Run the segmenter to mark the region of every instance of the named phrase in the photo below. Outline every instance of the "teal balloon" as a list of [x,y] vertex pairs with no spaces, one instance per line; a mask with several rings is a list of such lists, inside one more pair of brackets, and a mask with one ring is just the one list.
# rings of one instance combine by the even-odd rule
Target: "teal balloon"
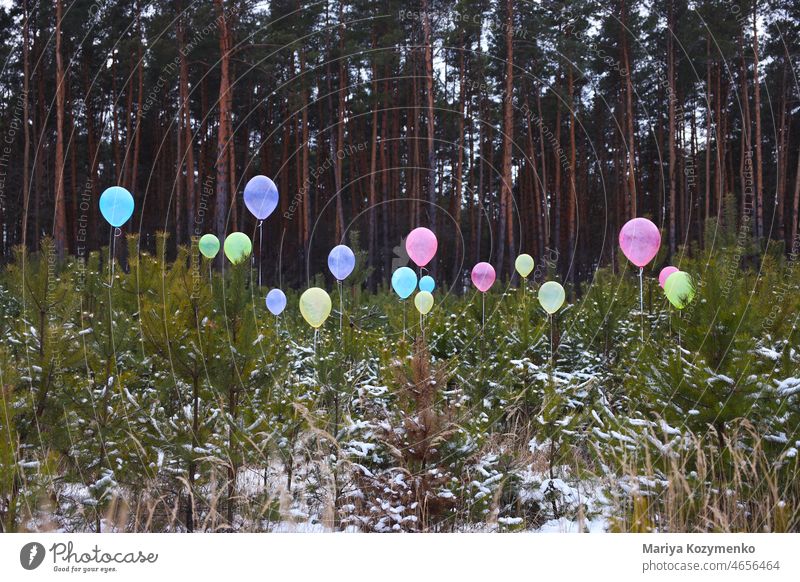
[[426,275],[420,279],[419,284],[419,289],[422,291],[426,291],[430,293],[434,291],[435,287],[435,283],[434,279],[430,276]]
[[99,201],[99,207],[102,215],[111,226],[115,227],[119,227],[129,220],[133,213],[134,209],[134,200],[132,194],[126,189],[118,186],[114,186],[105,190],[102,194]]
[[394,272],[392,276],[391,283],[394,290],[401,299],[406,299],[413,293],[417,286],[417,275],[410,267],[401,267]]

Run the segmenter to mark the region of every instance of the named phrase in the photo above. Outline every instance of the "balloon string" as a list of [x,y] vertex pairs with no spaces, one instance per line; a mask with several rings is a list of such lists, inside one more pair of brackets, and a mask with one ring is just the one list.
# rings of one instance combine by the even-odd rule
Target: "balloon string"
[[343,323],[342,325],[343,317],[343,285],[341,281],[337,281],[339,293],[340,303],[340,339],[342,333]]
[[258,226],[259,234],[259,242],[258,265],[258,284],[260,288],[262,285],[262,255],[263,225],[263,220],[259,220]]
[[644,321],[643,298],[643,269],[644,268],[640,267],[639,274],[639,280],[640,302],[640,308],[641,330],[641,340],[644,344]]
[[554,354],[554,342],[553,335],[554,337],[553,326],[553,318],[552,314],[549,314],[550,330],[550,338],[551,360],[551,368],[555,369],[554,368],[555,363]]
[[485,293],[481,293],[482,301],[482,337],[484,333],[485,323]]
[[115,228],[112,232],[112,247],[110,261],[111,270],[110,273],[110,280],[109,287],[113,287],[115,270],[115,262],[116,250],[115,252],[116,244],[116,240],[118,228]]
[[406,313],[407,307],[406,302],[407,301],[403,300],[403,333],[404,339],[406,336]]

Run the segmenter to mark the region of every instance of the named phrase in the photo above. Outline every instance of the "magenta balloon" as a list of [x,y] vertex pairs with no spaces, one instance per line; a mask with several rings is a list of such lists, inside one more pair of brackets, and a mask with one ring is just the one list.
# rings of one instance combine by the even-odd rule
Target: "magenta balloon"
[[667,266],[662,269],[659,274],[659,284],[663,289],[667,279],[671,274],[679,271],[679,269],[673,266]]
[[405,245],[409,256],[414,263],[419,267],[423,267],[429,263],[436,253],[438,246],[438,242],[434,233],[427,228],[420,227],[415,229],[408,235]]
[[484,293],[489,290],[495,281],[496,275],[494,268],[488,262],[482,262],[475,265],[471,273],[471,278],[473,283],[478,290]]
[[656,225],[646,218],[634,218],[626,223],[622,228],[619,235],[619,243],[624,254],[633,264],[639,267],[643,267],[652,261],[658,252],[661,242],[661,235]]

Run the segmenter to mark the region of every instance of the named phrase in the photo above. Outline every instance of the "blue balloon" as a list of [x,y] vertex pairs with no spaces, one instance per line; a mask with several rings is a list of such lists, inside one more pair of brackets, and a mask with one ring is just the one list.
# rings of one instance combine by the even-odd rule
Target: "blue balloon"
[[352,250],[345,245],[338,245],[331,250],[328,257],[328,266],[331,272],[337,280],[341,281],[351,274],[355,267],[355,256]]
[[102,194],[99,201],[99,207],[103,216],[110,225],[114,227],[119,227],[129,220],[133,213],[134,209],[134,200],[132,194],[126,189],[118,186],[114,186],[105,190]]
[[420,291],[426,291],[432,293],[435,288],[435,283],[434,279],[430,276],[426,275],[420,279],[419,283],[419,287]]
[[266,297],[266,304],[269,311],[274,315],[279,316],[284,310],[287,303],[287,299],[283,291],[279,289],[271,289]]
[[279,196],[277,188],[273,181],[267,177],[262,175],[257,175],[250,179],[246,185],[244,191],[244,201],[249,211],[259,220],[266,219],[277,207]]
[[394,272],[392,276],[391,283],[394,290],[401,299],[406,299],[413,293],[417,285],[417,275],[410,267],[401,267]]

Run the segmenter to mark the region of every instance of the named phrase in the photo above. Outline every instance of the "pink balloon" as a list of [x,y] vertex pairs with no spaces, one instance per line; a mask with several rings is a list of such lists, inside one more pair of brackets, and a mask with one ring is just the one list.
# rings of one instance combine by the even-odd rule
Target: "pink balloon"
[[634,218],[626,223],[622,228],[619,235],[619,242],[624,255],[635,265],[641,268],[651,262],[658,252],[661,241],[661,235],[656,225],[646,218]]
[[495,281],[496,275],[494,268],[488,262],[480,262],[473,267],[471,274],[471,278],[473,283],[478,290],[484,293],[489,290]]
[[667,266],[662,269],[659,274],[659,285],[663,288],[668,277],[672,274],[679,271],[679,269],[673,266]]
[[423,267],[431,261],[437,250],[438,246],[438,242],[434,233],[427,228],[422,227],[418,227],[411,232],[407,237],[405,245],[409,256],[414,263],[419,267]]

